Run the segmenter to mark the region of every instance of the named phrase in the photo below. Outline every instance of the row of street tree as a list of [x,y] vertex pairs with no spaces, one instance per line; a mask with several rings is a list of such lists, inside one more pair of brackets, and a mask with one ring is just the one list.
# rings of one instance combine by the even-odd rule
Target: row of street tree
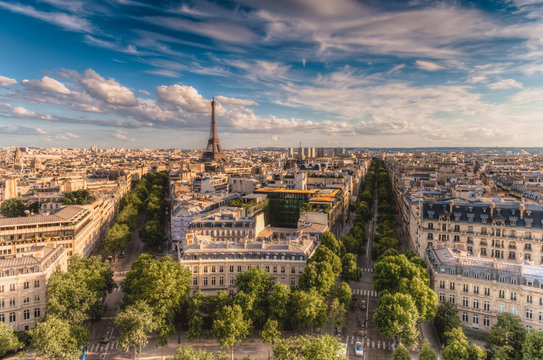
[[[398,338],[407,345],[416,345],[418,338],[417,324],[422,321],[434,319],[438,302],[437,296],[430,287],[430,278],[427,272],[425,263],[413,251],[400,252],[400,241],[397,234],[398,225],[392,204],[393,200],[393,195],[387,171],[382,160],[373,158],[370,171],[375,174],[372,179],[378,200],[378,207],[377,230],[375,236],[375,243],[372,249],[372,258],[376,260],[373,278],[374,288],[379,294],[379,302],[372,321],[382,335],[391,338]],[[400,350],[397,356],[404,351]],[[371,202],[375,201],[371,197]]]
[[148,173],[136,183],[135,188],[121,199],[121,208],[115,222],[108,230],[102,244],[102,254],[105,256],[118,257],[120,253],[126,250],[131,234],[137,229],[138,223],[138,214],[145,214],[146,222],[140,232],[140,238],[151,247],[155,247],[161,244],[164,239],[164,216],[165,204],[164,195],[167,188],[168,176],[164,173]]

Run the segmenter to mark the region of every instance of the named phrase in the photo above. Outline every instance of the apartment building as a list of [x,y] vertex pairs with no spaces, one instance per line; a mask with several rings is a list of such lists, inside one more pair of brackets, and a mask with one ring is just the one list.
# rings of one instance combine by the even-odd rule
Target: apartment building
[[263,212],[253,217],[244,217],[240,216],[240,209],[233,207],[226,207],[215,213],[210,214],[194,220],[190,223],[186,236],[186,244],[191,245],[194,240],[194,236],[199,235],[208,236],[211,241],[216,242],[239,242],[247,240],[252,241],[256,240],[257,234],[261,232],[265,226]]
[[67,271],[67,253],[61,245],[55,248],[48,246],[41,245],[30,247],[14,255],[8,255],[0,256],[0,321],[10,325],[16,331],[28,330],[34,327],[37,321],[45,315],[46,305],[46,283],[52,273],[58,270]]
[[456,198],[437,201],[422,201],[419,205],[420,216],[417,220],[418,230],[412,237],[415,241],[414,248],[418,250],[420,256],[424,256],[423,252],[429,245],[436,248],[443,247],[457,248],[475,256],[511,262],[543,265],[543,206],[532,204],[524,204],[514,201],[504,201],[498,198],[491,201],[472,200]]
[[526,329],[534,329],[541,330],[543,326],[543,268],[536,265],[530,265],[473,256],[464,251],[448,248],[435,249],[429,246],[426,251],[426,258],[430,270],[433,289],[437,293],[440,304],[446,301],[455,304],[464,325],[477,330],[488,331],[496,323],[498,314],[506,312],[519,316]]
[[266,270],[280,283],[296,287],[300,275],[304,270],[307,259],[311,257],[319,243],[316,237],[305,234],[289,237],[283,240],[272,239],[271,234],[266,234],[268,239],[258,239],[254,241],[246,240],[234,242],[226,241],[215,241],[208,235],[195,235],[191,240],[191,244],[185,245],[179,255],[180,263],[191,271],[192,275],[191,286],[191,294],[201,290],[204,294],[211,294],[221,290],[234,292],[236,275],[253,267],[259,267]]

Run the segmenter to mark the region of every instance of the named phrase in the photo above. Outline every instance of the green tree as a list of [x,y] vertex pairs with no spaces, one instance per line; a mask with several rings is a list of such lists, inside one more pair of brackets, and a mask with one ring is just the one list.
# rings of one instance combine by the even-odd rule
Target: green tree
[[14,333],[13,328],[3,322],[0,322],[0,357],[4,356],[8,351],[13,349],[19,346],[19,342],[17,337]]
[[130,227],[126,224],[117,222],[107,230],[105,238],[102,242],[103,248],[102,253],[107,256],[112,255],[110,256],[116,257],[123,251],[125,250],[128,244],[130,236]]
[[400,343],[393,353],[392,358],[392,360],[411,360],[411,358],[407,349]]
[[329,295],[333,288],[335,284],[336,275],[333,270],[331,265],[327,263],[309,263],[305,268],[299,278],[299,286],[301,289],[308,290],[312,288],[316,289],[321,295],[325,296]]
[[473,360],[485,360],[487,355],[484,349],[476,345],[470,345],[470,344],[461,327],[458,327],[446,332],[445,336],[448,340],[448,344],[442,352],[443,360],[456,360],[460,359]]
[[436,293],[431,288],[426,285],[425,281],[418,277],[413,278],[405,278],[400,281],[399,291],[410,295],[414,299],[419,315],[419,321],[429,320],[434,319],[437,310],[438,300]]
[[421,279],[426,286],[430,286],[428,274],[417,265],[412,263],[405,255],[401,254],[396,256],[388,256],[380,258],[378,262],[375,264],[373,277],[374,287],[376,291],[380,293],[381,291],[386,290],[392,293],[399,291],[403,279],[410,279],[417,278]]
[[308,264],[313,262],[318,263],[323,262],[327,263],[331,265],[334,273],[339,274],[342,270],[342,263],[340,258],[331,250],[325,246],[319,246],[313,255],[308,261]]
[[[268,304],[267,303],[269,295],[274,285],[275,279],[266,271],[258,267],[253,267],[244,272],[239,273],[236,278],[235,284],[238,290],[236,296],[237,302],[243,307],[246,318],[252,319],[255,325],[259,327],[263,325],[267,317]],[[244,302],[247,306],[243,306]]]
[[336,239],[333,233],[329,232],[324,232],[321,237],[321,247],[324,246],[328,248],[335,254],[341,257],[342,256],[344,255],[345,251],[343,244]]
[[91,314],[96,301],[96,295],[76,278],[72,274],[58,271],[49,278],[47,285],[48,298],[47,301],[47,314],[55,316],[71,324],[80,324],[91,318]]
[[80,346],[86,344],[86,342],[80,343],[85,339],[78,339],[74,334],[74,330],[69,323],[60,319],[54,317],[50,317],[44,322],[38,323],[36,327],[32,330],[32,345],[35,349],[37,354],[44,359],[50,360],[67,359],[71,360],[78,359],[81,355],[81,351]]
[[142,254],[132,265],[122,285],[123,293],[122,308],[135,304],[139,300],[145,301],[152,308],[154,321],[157,325],[157,336],[161,345],[166,345],[168,341],[168,335],[175,330],[173,322],[176,314],[180,313],[182,304],[186,297],[189,290],[190,279],[191,273],[168,255],[158,259],[149,254]]
[[341,260],[342,267],[341,268],[341,279],[346,282],[351,281],[358,281],[362,278],[363,274],[362,270],[357,266],[355,256],[351,253],[347,253]]
[[352,293],[351,289],[347,283],[346,282],[342,282],[338,287],[337,291],[336,292],[336,296],[341,303],[343,304],[345,309],[349,308],[352,301]]
[[128,204],[122,208],[116,219],[116,224],[124,224],[128,225],[130,232],[135,230],[137,226],[137,220],[138,210],[136,205],[132,204]]
[[329,318],[332,324],[335,328],[339,328],[345,325],[346,317],[345,319],[346,310],[344,305],[340,302],[338,298],[334,298],[330,303],[328,312]]
[[448,302],[444,302],[438,306],[435,318],[434,319],[434,324],[440,340],[444,345],[448,345],[448,340],[445,334],[456,328],[461,327],[461,322],[458,316],[458,312],[454,304]]
[[291,292],[291,288],[284,284],[278,283],[274,285],[271,295],[268,297],[269,305],[269,315],[271,319],[277,320],[280,329],[284,329],[285,324],[288,322],[288,318],[289,304]]
[[294,329],[298,330],[310,328],[312,331],[314,327],[323,327],[327,321],[327,306],[323,297],[314,289],[310,289],[309,291],[299,290],[294,291],[291,296],[291,303],[290,308],[292,312],[291,319],[291,325]]
[[492,359],[498,350],[503,347],[505,352],[510,359],[522,360],[522,347],[525,340],[527,332],[521,322],[520,318],[509,313],[502,313],[497,315],[497,323],[493,326],[488,335],[487,342],[485,346]]
[[25,206],[24,205],[20,200],[14,198],[6,200],[1,204],[0,209],[0,213],[5,217],[9,218],[16,217],[20,217],[25,215],[24,210],[25,210]]
[[400,335],[403,341],[409,345],[413,345],[416,341],[418,333],[416,326],[418,317],[418,312],[411,296],[401,293],[391,294],[386,292],[379,298],[378,305],[373,318],[373,322],[381,334],[391,339],[394,335]]
[[234,360],[234,345],[248,336],[251,326],[251,320],[244,320],[242,308],[238,305],[234,305],[232,306],[224,306],[219,312],[213,322],[212,331],[213,335],[219,342],[222,347],[230,347],[231,351],[231,360]]
[[343,359],[348,359],[344,356],[337,356],[341,353],[342,345],[338,338],[328,335],[316,337],[305,335],[307,336],[297,336],[284,339],[279,339],[273,347],[274,359],[279,360],[308,359],[330,360]]
[[522,360],[538,360],[543,359],[543,331],[539,330],[540,331],[532,330],[527,335],[523,345],[522,351],[524,356]]
[[163,243],[165,235],[164,234],[164,228],[157,219],[152,219],[147,221],[139,232],[140,239],[150,247],[157,247]]
[[270,354],[271,346],[277,342],[281,335],[279,328],[278,322],[275,320],[268,319],[265,324],[260,334],[261,339],[266,343],[268,343],[268,358],[270,358]]
[[132,346],[133,350],[133,359],[136,359],[136,352],[141,353],[141,348],[147,344],[148,334],[155,329],[155,324],[153,321],[153,314],[150,306],[146,303],[140,300],[133,305],[127,307],[121,312],[117,316],[115,320],[115,324],[120,333],[119,344],[122,349],[128,352]]
[[226,360],[227,356],[223,352],[219,352],[215,354],[208,352],[202,349],[195,349],[190,346],[185,346],[178,349],[176,353],[173,357],[167,357],[166,360]]
[[429,344],[427,339],[425,339],[422,347],[419,354],[418,359],[419,360],[437,360],[437,356],[436,354],[431,348]]

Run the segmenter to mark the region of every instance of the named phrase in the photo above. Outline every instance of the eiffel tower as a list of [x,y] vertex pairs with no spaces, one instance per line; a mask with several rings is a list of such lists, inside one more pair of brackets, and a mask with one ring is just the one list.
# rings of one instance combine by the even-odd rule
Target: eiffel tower
[[210,132],[208,143],[206,149],[202,155],[201,159],[205,161],[213,161],[226,158],[222,150],[218,136],[216,123],[215,108],[215,100],[213,99],[211,103],[212,111],[211,123]]

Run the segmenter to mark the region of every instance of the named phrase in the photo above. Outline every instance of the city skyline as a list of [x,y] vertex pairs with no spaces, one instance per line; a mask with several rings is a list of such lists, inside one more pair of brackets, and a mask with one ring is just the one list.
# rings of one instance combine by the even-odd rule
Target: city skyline
[[0,2],[0,41],[4,55],[0,60],[0,146],[86,147],[94,144],[101,147],[204,148],[208,137],[211,98],[217,99],[217,125],[224,148],[255,146],[296,146],[301,140],[304,146],[357,147],[484,146],[538,146],[543,124],[543,60],[543,3],[536,0],[497,2],[404,2],[306,1],[173,2],[162,5],[133,1],[70,1],[45,0],[28,2]]

